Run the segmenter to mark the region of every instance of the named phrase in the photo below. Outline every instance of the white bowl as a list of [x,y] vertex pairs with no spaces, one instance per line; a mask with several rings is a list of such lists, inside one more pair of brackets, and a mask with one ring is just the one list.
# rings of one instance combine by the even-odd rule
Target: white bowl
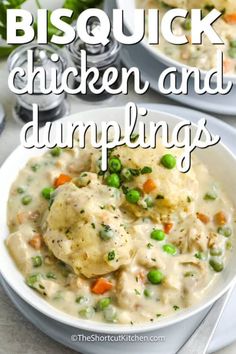
[[[183,67],[188,68],[190,68],[190,66],[184,64],[179,61],[177,61],[166,55],[162,52],[152,45],[149,44],[147,38],[144,36],[143,40],[141,42],[142,45],[146,48],[149,53],[164,64],[169,67],[176,67],[179,72],[181,72]],[[123,9],[124,11],[124,18],[125,26],[131,34],[132,32],[133,34],[134,24],[134,18],[133,14],[135,9],[137,8],[136,5],[136,0],[116,0],[117,8]],[[231,81],[236,84],[236,74],[225,74],[224,77],[224,83]],[[207,72],[208,71],[204,70],[200,69],[202,75],[202,79],[204,78]],[[215,81],[215,77],[212,77],[212,80]]]
[[[53,307],[35,292],[25,284],[24,278],[17,268],[6,247],[5,240],[8,236],[7,217],[7,201],[10,188],[18,173],[25,165],[29,158],[43,153],[45,149],[25,149],[20,145],[8,158],[0,170],[0,179],[1,183],[0,194],[1,207],[0,220],[1,239],[0,240],[0,271],[3,277],[8,284],[23,300],[42,313],[53,319],[70,326],[94,332],[112,334],[147,332],[175,324],[190,317],[209,306],[222,295],[233,284],[235,277],[236,261],[236,257],[231,257],[228,265],[224,271],[219,276],[217,281],[208,294],[197,305],[179,312],[172,316],[155,323],[150,323],[139,325],[122,325],[101,323],[84,320],[66,314]],[[222,184],[226,193],[231,199],[236,207],[236,191],[235,184],[236,162],[235,158],[232,154],[223,144],[219,143],[213,147],[206,149],[196,150],[196,155],[200,158],[203,163],[207,164],[211,173],[216,176],[218,181]],[[67,117],[60,120],[63,122],[89,121],[91,118],[99,125],[101,121],[116,120],[123,128],[125,108],[120,107],[118,108],[110,108],[84,112]],[[171,131],[176,124],[180,122],[181,118],[166,113],[154,111],[149,111],[148,116],[139,118],[147,123],[151,121],[167,121]],[[196,129],[196,126],[192,126],[193,133]],[[233,242],[236,248],[236,236]]]

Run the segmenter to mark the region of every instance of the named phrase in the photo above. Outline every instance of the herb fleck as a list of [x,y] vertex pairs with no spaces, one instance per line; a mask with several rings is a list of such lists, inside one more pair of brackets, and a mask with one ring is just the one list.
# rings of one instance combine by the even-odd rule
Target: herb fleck
[[115,259],[115,251],[113,250],[108,253],[108,258],[107,256],[109,262],[110,261],[111,261]]

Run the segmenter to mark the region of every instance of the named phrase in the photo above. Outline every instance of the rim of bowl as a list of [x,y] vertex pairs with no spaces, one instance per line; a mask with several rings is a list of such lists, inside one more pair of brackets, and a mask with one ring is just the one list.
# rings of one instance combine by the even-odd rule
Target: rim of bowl
[[[81,319],[59,310],[50,304],[38,294],[31,289],[27,287],[30,295],[21,291],[15,284],[11,277],[8,279],[6,275],[0,267],[1,275],[12,290],[13,289],[18,296],[35,309],[44,315],[60,323],[67,325],[71,327],[93,332],[104,334],[118,334],[147,333],[174,325],[180,322],[188,319],[201,312],[210,306],[231,288],[236,282],[236,273],[224,288],[204,303],[200,304],[195,304],[194,306],[184,309],[179,313],[165,318],[159,322],[145,323],[135,325],[125,324],[111,324]],[[124,106],[112,107],[94,109],[73,114],[69,116],[69,119],[73,119],[79,115],[87,114],[91,115],[98,111],[108,111],[119,110],[124,112]],[[0,168],[0,176],[3,168],[7,168],[7,165],[11,163],[14,156],[22,147],[20,144],[8,157]],[[148,111],[157,115],[161,114],[167,117],[171,117],[177,120],[184,120],[180,116],[158,110],[151,109]],[[24,277],[17,267],[6,246],[4,245],[8,254],[9,260],[13,265],[19,276],[21,276],[23,281]],[[229,148],[221,142],[219,143],[236,162],[236,158]],[[68,116],[58,120],[59,121],[64,121],[68,119]],[[39,298],[44,302],[41,303],[36,302]],[[193,127],[197,125],[192,122]],[[44,129],[43,126],[40,130]],[[3,241],[5,243],[5,237]]]

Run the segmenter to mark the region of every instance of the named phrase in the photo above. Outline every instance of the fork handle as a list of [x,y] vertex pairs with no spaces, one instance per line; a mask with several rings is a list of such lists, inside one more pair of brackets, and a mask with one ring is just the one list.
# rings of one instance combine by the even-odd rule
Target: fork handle
[[215,302],[211,308],[198,327],[179,350],[176,354],[205,354],[207,351],[210,342],[218,325],[219,321],[233,289],[233,285],[222,297]]

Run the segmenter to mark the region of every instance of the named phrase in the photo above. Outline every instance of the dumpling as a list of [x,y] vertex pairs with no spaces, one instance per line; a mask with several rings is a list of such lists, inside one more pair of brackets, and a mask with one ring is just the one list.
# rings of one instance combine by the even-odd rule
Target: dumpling
[[[79,182],[80,188],[72,183],[67,184],[59,188],[54,201],[46,218],[44,238],[47,245],[56,257],[72,267],[76,274],[82,274],[88,278],[109,273],[118,269],[122,266],[129,263],[132,255],[132,239],[130,234],[126,231],[123,218],[119,209],[121,201],[121,192],[113,188],[103,185],[97,180],[97,176],[92,173],[84,173]],[[83,181],[87,181],[85,187]]]
[[[123,168],[131,169],[134,175],[131,182],[125,182],[125,186],[127,190],[132,189],[140,190],[141,194],[141,198],[137,204],[129,203],[124,197],[123,207],[135,214],[136,217],[150,217],[156,221],[159,221],[160,215],[166,215],[172,212],[178,211],[179,212],[183,211],[188,213],[192,212],[192,203],[188,202],[197,198],[199,187],[196,177],[192,168],[188,173],[180,173],[177,168],[167,169],[160,164],[161,157],[165,154],[171,153],[177,157],[181,153],[177,150],[171,150],[166,149],[159,143],[156,149],[143,149],[141,148],[131,149],[125,146],[119,147],[112,152],[112,156],[117,156],[121,161]],[[152,180],[153,184],[152,189],[149,191],[144,187],[148,180]],[[140,171],[145,167],[151,168],[151,172],[142,174]],[[137,176],[135,175],[137,171]]]

